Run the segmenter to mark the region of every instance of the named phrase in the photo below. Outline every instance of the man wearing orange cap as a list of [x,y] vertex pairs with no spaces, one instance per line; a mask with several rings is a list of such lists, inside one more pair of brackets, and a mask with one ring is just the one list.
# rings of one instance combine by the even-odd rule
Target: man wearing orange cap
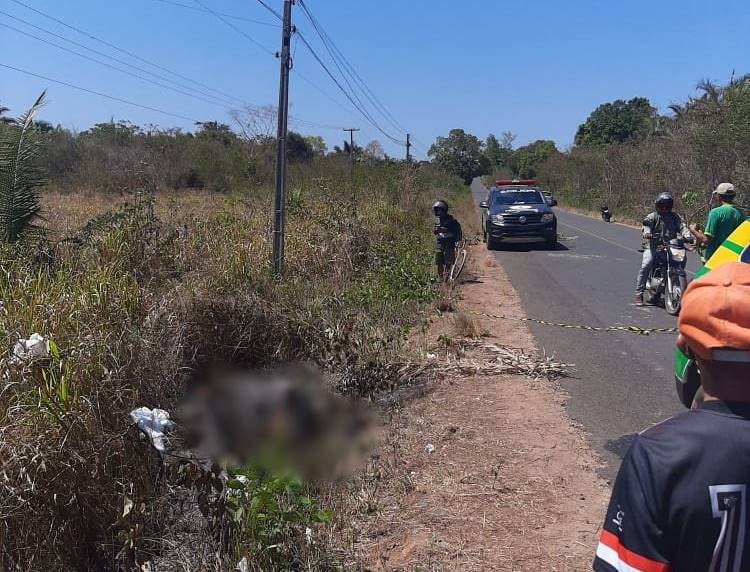
[[732,262],[715,269],[691,284],[685,292],[679,323],[679,344],[683,352],[697,359],[705,398],[698,408],[673,417],[637,435],[624,459],[616,480],[593,567],[596,572],[744,572],[750,569],[750,263]]

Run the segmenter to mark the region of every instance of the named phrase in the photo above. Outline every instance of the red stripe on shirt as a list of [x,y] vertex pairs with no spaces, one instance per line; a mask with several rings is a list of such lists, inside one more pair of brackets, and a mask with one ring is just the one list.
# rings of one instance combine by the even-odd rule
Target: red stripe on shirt
[[617,536],[606,530],[602,530],[600,540],[603,544],[616,551],[620,560],[628,565],[644,572],[668,572],[671,568],[669,564],[649,559],[630,550],[623,546]]

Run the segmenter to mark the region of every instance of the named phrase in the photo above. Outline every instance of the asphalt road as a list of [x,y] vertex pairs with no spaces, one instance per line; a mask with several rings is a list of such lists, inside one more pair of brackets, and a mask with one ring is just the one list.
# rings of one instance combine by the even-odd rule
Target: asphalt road
[[[539,245],[503,247],[494,253],[520,295],[528,317],[556,322],[597,326],[634,325],[645,327],[674,327],[677,320],[658,307],[638,307],[633,304],[635,282],[641,259],[639,230],[556,209],[560,247],[552,252]],[[607,478],[613,477],[632,437],[637,432],[682,410],[674,389],[672,370],[675,334],[654,334],[647,336],[613,332],[594,332],[541,325],[530,323],[530,327],[540,347],[560,360],[575,364],[573,376],[561,381],[570,396],[567,405],[570,416],[588,432],[591,443],[607,463],[601,474]],[[487,190],[476,180],[472,188],[477,203],[485,198]],[[699,266],[697,256],[689,253],[688,271],[695,271]],[[489,314],[498,308],[487,308]]]

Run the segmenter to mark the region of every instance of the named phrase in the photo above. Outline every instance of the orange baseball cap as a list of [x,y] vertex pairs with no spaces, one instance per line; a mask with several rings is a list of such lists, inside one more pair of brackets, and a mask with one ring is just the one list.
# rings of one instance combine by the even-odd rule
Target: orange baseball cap
[[692,282],[684,294],[678,325],[680,336],[678,343],[682,346],[686,345],[693,354],[707,361],[750,362],[750,264],[739,262],[732,262],[725,264]]

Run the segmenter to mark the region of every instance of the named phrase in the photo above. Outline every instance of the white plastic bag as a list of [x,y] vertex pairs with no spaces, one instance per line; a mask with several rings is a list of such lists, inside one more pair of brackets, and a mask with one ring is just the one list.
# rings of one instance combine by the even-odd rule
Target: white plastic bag
[[38,358],[48,357],[49,353],[49,342],[44,337],[37,333],[33,333],[28,339],[20,339],[15,345],[13,351],[13,360],[18,363]]
[[166,411],[158,408],[150,409],[146,407],[140,407],[130,412],[130,417],[137,426],[150,440],[154,448],[161,452],[165,452],[164,437],[166,432],[170,429],[174,427],[174,422],[170,420],[170,414]]

